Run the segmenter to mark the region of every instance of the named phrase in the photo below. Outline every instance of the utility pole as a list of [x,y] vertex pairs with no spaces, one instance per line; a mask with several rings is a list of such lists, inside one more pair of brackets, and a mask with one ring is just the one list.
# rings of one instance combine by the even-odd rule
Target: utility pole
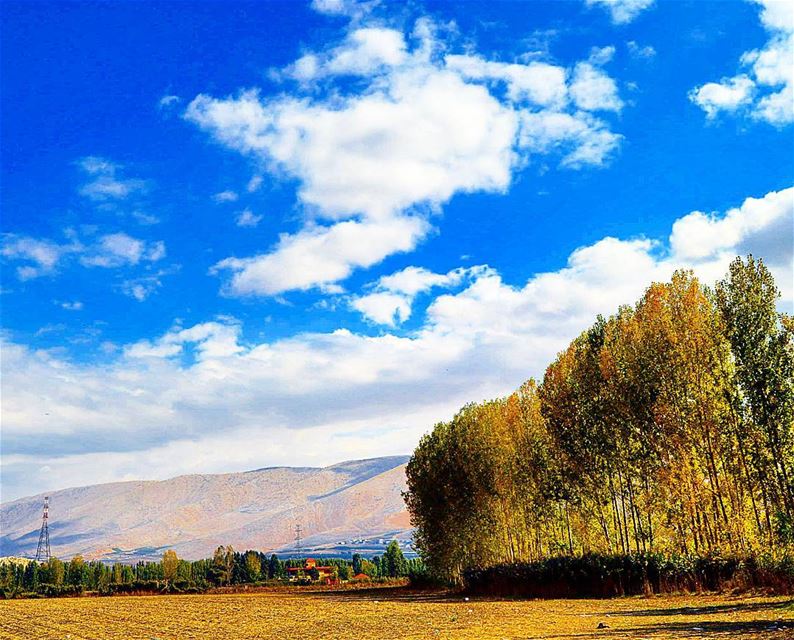
[[48,496],[45,496],[43,510],[42,522],[35,560],[38,561],[49,561],[51,556],[50,549],[50,544],[48,526],[48,516],[49,500]]

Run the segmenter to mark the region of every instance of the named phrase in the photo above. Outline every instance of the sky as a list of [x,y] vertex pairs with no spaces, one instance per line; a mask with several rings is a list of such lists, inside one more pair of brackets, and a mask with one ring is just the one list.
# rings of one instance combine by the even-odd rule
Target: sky
[[543,371],[561,349],[597,317],[637,301],[649,284],[689,267],[708,285],[722,278],[731,259],[749,252],[764,259],[778,280],[781,310],[791,311],[794,294],[794,3],[771,1],[592,0],[500,2],[314,0],[305,2],[6,2],[1,9],[2,296],[2,427],[0,447],[2,501],[60,488],[129,479],[160,479],[186,473],[230,472],[278,465],[323,466],[344,460],[410,453],[420,437],[466,403],[504,395]]

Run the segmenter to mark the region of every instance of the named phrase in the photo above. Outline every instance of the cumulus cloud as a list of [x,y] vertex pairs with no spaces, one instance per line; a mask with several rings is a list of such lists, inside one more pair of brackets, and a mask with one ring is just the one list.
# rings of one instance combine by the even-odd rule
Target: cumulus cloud
[[342,44],[323,55],[307,54],[298,60],[286,70],[287,74],[300,81],[309,81],[321,77],[335,75],[369,75],[384,67],[392,67],[402,64],[407,58],[407,47],[403,34],[392,29],[379,27],[362,27],[351,32]]
[[[575,168],[606,163],[622,139],[590,111],[618,111],[622,105],[615,82],[598,66],[609,61],[613,48],[595,49],[591,60],[571,69],[537,61],[526,63],[488,60],[475,52],[453,53],[429,19],[419,19],[410,34],[380,26],[354,26],[342,42],[323,51],[307,53],[281,73],[282,78],[299,80],[294,90],[268,97],[251,88],[229,97],[196,96],[183,115],[225,146],[257,158],[275,172],[295,178],[306,215],[305,228],[291,235],[282,235],[276,246],[258,256],[222,260],[213,271],[230,273],[226,292],[232,295],[272,295],[295,289],[325,287],[396,252],[412,250],[430,231],[427,212],[437,210],[455,194],[479,191],[502,192],[508,189],[514,174],[535,154],[559,154],[562,167]],[[361,248],[345,240],[358,240],[364,236],[376,238],[363,257]],[[356,76],[358,83],[338,85],[339,76]]]
[[586,113],[574,114],[551,111],[521,113],[519,140],[521,147],[531,153],[546,154],[556,150],[562,154],[562,166],[577,168],[604,162],[619,146],[622,136],[611,131],[604,122]]
[[275,295],[291,290],[304,290],[319,286],[326,286],[347,278],[354,268],[366,268],[378,263],[387,255],[412,250],[430,231],[430,225],[421,217],[395,216],[385,220],[345,221],[330,226],[312,225],[295,234],[283,234],[272,252],[249,258],[228,258],[214,265],[212,272],[229,270],[232,274],[228,287],[232,295]]
[[626,24],[634,20],[640,13],[649,8],[654,4],[655,0],[586,0],[587,6],[600,6],[609,12],[613,23],[619,25]]
[[763,121],[776,126],[783,126],[794,122],[794,4],[785,0],[754,0],[760,7],[760,21],[769,34],[769,39],[763,48],[745,52],[739,61],[744,72],[731,77],[724,78],[718,82],[709,82],[694,88],[689,95],[691,101],[704,110],[708,118],[713,118],[722,112],[743,114],[753,119]]
[[755,88],[755,82],[743,74],[732,78],[725,78],[719,83],[708,83],[700,87],[690,94],[690,98],[706,112],[707,117],[714,118],[722,111],[734,112],[740,107],[746,105],[752,101]]
[[[126,345],[104,365],[68,361],[61,353],[38,350],[8,341],[3,345],[4,393],[2,408],[4,459],[4,498],[50,488],[33,471],[46,462],[54,471],[46,477],[61,485],[118,479],[128,472],[136,477],[194,471],[227,471],[291,462],[290,451],[299,450],[320,465],[348,458],[407,452],[436,421],[449,418],[462,403],[507,393],[529,376],[541,376],[548,361],[599,314],[612,314],[619,305],[634,303],[651,281],[666,280],[677,267],[693,267],[707,284],[722,276],[735,254],[752,252],[769,263],[782,289],[786,308],[792,305],[794,187],[748,200],[723,214],[692,212],[676,221],[667,240],[605,238],[575,251],[560,269],[532,276],[524,283],[511,284],[493,269],[482,268],[432,300],[418,329],[399,335],[388,332],[375,336],[343,329],[252,342],[235,319],[217,318],[190,326],[177,325],[158,337]],[[458,270],[443,275],[413,266],[380,279],[369,292],[412,296],[457,279]],[[256,442],[260,444],[231,455],[223,442]],[[157,464],[134,466],[134,460],[169,460],[166,473]],[[56,454],[42,454],[35,448],[42,437]],[[391,319],[402,313],[399,301]],[[389,324],[388,310],[380,318]]]
[[580,63],[575,66],[573,81],[570,88],[571,97],[579,108],[588,111],[604,110],[619,111],[624,105],[619,97],[616,82],[599,68],[589,63]]
[[422,267],[410,266],[398,272],[382,277],[375,283],[368,286],[371,292],[351,299],[351,306],[373,323],[394,326],[410,318],[413,302],[416,296],[435,287],[448,288],[456,286],[465,281],[482,275],[489,269],[485,265],[466,268],[461,267],[444,274],[435,273]]

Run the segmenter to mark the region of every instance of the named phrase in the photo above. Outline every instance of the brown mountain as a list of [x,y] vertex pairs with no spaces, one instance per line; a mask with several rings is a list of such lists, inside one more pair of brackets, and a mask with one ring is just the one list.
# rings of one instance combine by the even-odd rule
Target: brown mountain
[[[288,555],[295,551],[295,525],[302,526],[302,553],[342,556],[356,552],[377,553],[394,536],[407,545],[412,531],[401,493],[405,488],[405,457],[388,457],[340,463],[326,468],[268,468],[240,473],[180,476],[169,480],[122,482],[67,489],[50,493],[50,541],[53,555],[64,559],[80,553],[88,558],[129,561],[159,557],[165,548],[173,548],[181,558],[194,559],[211,556],[216,546],[232,544],[237,550],[254,549]],[[0,555],[35,556],[44,494],[0,504]]]

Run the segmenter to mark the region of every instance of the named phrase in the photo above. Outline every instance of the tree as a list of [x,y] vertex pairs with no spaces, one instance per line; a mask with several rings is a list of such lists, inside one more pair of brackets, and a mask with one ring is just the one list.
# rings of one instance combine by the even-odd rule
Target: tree
[[374,578],[378,576],[378,569],[374,563],[366,559],[362,559],[361,564],[361,572],[371,578]]
[[276,554],[272,554],[269,561],[268,566],[268,578],[272,580],[282,577],[284,572],[282,563],[278,558]]
[[76,555],[69,562],[66,573],[66,579],[67,583],[76,586],[82,586],[84,579],[84,574],[85,564],[81,555]]
[[47,571],[47,579],[49,583],[59,586],[64,583],[65,575],[65,567],[62,561],[55,557],[51,557],[49,561],[46,563]]
[[[727,278],[712,293],[688,271],[677,271],[668,283],[653,283],[634,307],[622,307],[609,319],[600,318],[556,357],[539,386],[530,380],[508,397],[465,406],[448,422],[440,423],[422,438],[408,464],[406,502],[415,531],[415,545],[433,576],[456,581],[465,569],[581,553],[741,553],[790,545],[794,535],[794,319],[775,310],[778,292],[764,264],[751,258],[734,260]],[[395,574],[387,552],[377,565],[384,576]]]
[[731,346],[741,391],[740,410],[743,424],[739,434],[751,477],[758,488],[766,513],[765,524],[771,536],[772,528],[772,515],[779,510],[789,522],[794,515],[794,335],[789,328],[791,319],[775,311],[779,293],[772,276],[762,261],[748,255],[747,262],[738,257],[730,264],[728,276],[717,285],[716,300]]
[[407,574],[407,568],[404,556],[397,540],[392,540],[387,547],[382,563],[385,569],[383,575],[391,577],[399,577]]
[[230,545],[226,547],[220,545],[214,553],[211,572],[213,581],[220,586],[231,584],[234,567],[234,548]]
[[179,564],[179,560],[175,551],[169,549],[165,551],[162,557],[162,567],[164,580],[165,579],[170,585],[176,577]]
[[248,551],[245,555],[246,572],[249,580],[255,582],[259,580],[261,572],[261,559],[258,553],[254,551]]

